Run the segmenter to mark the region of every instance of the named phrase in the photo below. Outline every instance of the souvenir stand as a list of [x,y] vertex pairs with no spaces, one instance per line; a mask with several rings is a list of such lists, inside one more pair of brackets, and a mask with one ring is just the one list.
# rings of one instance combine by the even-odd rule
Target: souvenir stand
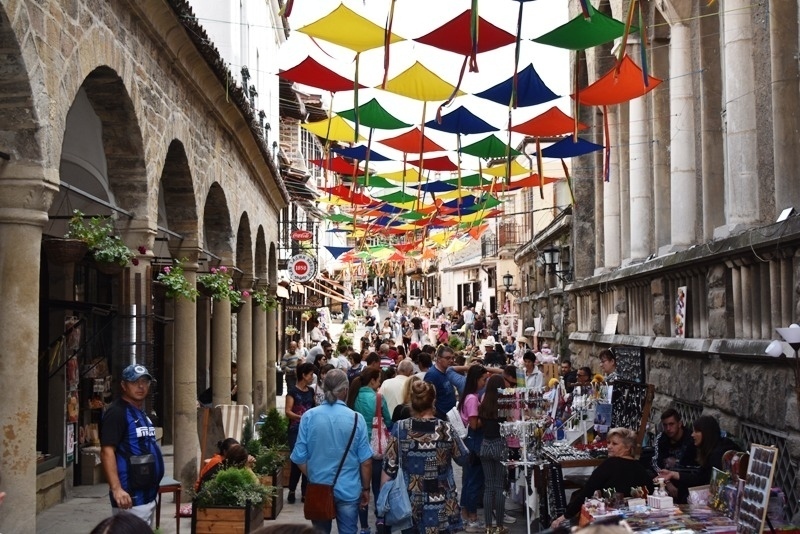
[[[609,397],[611,401],[611,419],[609,427],[624,427],[636,431],[636,449],[640,448],[646,429],[654,395],[654,386],[630,381],[618,380],[611,385],[603,384],[596,385],[591,392],[574,392],[571,417],[563,423],[568,439],[551,443],[541,449],[541,458],[544,462],[543,469],[545,476],[537,486],[540,491],[546,491],[547,499],[540,504],[540,518],[544,526],[548,525],[551,520],[564,512],[567,502],[565,490],[569,481],[565,480],[564,469],[585,468],[593,468],[600,464],[607,456],[607,450],[602,442],[599,446],[593,446],[587,436],[595,427],[595,414]],[[583,444],[575,444],[580,440]]]

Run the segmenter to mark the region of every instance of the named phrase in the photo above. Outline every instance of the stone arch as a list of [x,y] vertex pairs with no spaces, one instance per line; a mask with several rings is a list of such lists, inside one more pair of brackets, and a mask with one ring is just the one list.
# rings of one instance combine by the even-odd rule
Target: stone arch
[[260,283],[265,284],[271,283],[272,281],[268,274],[266,240],[263,226],[259,225],[256,235],[254,262],[254,277],[258,279]]
[[198,239],[199,223],[194,186],[190,167],[184,145],[180,140],[173,140],[169,145],[162,169],[159,186],[158,224],[176,233],[181,234],[181,239],[174,236],[168,236],[171,250],[187,248],[197,245]]
[[86,78],[81,87],[85,90],[88,99],[101,122],[102,128],[102,140],[107,166],[108,185],[117,205],[132,213],[136,219],[146,219],[149,195],[142,133],[131,98],[122,80],[116,71],[106,66],[102,66],[93,70]]
[[268,266],[267,264],[268,272],[268,278],[271,284],[276,285],[278,281],[278,264],[277,249],[275,243],[271,242],[269,247]]
[[236,244],[236,266],[241,270],[241,274],[245,280],[252,280],[254,276],[253,250],[252,243],[252,236],[250,228],[250,221],[247,212],[243,212],[241,216],[237,233]]
[[6,174],[12,165],[21,164],[29,168],[28,173],[36,169],[43,160],[44,149],[42,145],[44,137],[37,134],[48,125],[40,123],[38,110],[44,109],[48,97],[45,91],[32,91],[32,86],[45,87],[43,79],[44,71],[36,65],[26,65],[25,58],[38,58],[32,32],[26,33],[23,40],[19,40],[9,20],[16,20],[21,28],[31,28],[31,23],[25,9],[20,9],[16,12],[8,13],[3,5],[0,5],[0,49],[4,50],[0,58],[0,72],[4,73],[0,79],[0,139],[4,140],[0,147],[0,152],[7,154],[12,164],[5,163],[5,158],[0,159],[0,175]]
[[223,188],[217,183],[213,183],[210,188],[204,206],[202,227],[204,243],[204,248],[219,257],[222,264],[230,264],[233,258],[233,234],[230,222],[230,213],[227,200]]

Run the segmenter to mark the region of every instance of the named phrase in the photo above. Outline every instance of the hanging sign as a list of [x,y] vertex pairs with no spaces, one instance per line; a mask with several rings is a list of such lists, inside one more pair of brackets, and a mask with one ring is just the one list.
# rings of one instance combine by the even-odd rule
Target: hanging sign
[[291,239],[295,241],[308,241],[312,240],[313,236],[312,232],[305,230],[295,230],[291,232]]
[[288,263],[288,268],[291,280],[294,282],[306,282],[316,277],[317,271],[316,260],[311,256],[304,253],[300,253],[291,257]]

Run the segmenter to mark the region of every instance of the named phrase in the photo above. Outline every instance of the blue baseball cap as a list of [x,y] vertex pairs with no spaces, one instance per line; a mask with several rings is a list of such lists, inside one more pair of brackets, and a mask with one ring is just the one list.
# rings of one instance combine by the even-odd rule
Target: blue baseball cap
[[140,377],[148,377],[151,381],[154,380],[152,376],[149,372],[146,367],[140,364],[132,364],[125,368],[122,373],[122,380],[129,382],[133,382],[137,381]]

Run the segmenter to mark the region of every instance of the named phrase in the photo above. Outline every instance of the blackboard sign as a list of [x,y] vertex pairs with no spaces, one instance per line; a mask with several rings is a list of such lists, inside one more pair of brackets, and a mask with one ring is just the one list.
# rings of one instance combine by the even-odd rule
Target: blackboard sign
[[616,372],[619,379],[645,384],[645,368],[644,349],[641,347],[625,346],[617,346],[610,349],[616,357]]

